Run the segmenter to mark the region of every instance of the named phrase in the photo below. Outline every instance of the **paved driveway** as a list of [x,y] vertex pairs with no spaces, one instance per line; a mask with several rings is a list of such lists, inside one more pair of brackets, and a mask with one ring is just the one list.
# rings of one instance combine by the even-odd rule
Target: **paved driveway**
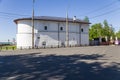
[[0,80],[120,80],[120,46],[96,46],[94,47],[85,47],[69,48],[65,48],[45,49],[29,50],[25,50],[19,51],[21,50],[13,51],[8,51],[0,52]]

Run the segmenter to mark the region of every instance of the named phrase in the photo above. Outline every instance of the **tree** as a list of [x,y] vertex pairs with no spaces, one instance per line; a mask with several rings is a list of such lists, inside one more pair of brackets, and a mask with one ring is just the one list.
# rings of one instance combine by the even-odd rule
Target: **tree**
[[115,30],[112,26],[112,24],[109,31],[110,31],[110,37],[111,35],[114,39],[115,37]]
[[89,18],[86,16],[85,15],[84,21],[89,22]]
[[90,40],[95,39],[93,38],[98,38],[102,36],[102,24],[101,23],[97,23],[97,24],[92,25],[90,29],[89,30],[89,36]]
[[104,20],[103,24],[104,26],[103,31],[104,29],[103,35],[109,37],[110,37],[109,32],[109,26],[107,20]]
[[109,40],[111,36],[114,38],[115,38],[115,34],[114,29],[111,24],[110,26],[107,21],[108,20],[104,20],[103,25],[101,23],[97,23],[92,25],[89,30],[89,36],[90,40],[95,39],[93,38],[98,38],[103,37],[103,38],[107,37]]
[[105,20],[103,21],[104,27],[109,27],[107,20]]
[[120,40],[120,29],[117,33],[116,31],[116,38],[117,36]]
[[114,29],[111,24],[110,26],[107,21],[108,20],[104,20],[103,24],[104,24],[103,32],[103,36],[107,36],[110,40],[110,37],[114,37],[113,38],[115,37]]

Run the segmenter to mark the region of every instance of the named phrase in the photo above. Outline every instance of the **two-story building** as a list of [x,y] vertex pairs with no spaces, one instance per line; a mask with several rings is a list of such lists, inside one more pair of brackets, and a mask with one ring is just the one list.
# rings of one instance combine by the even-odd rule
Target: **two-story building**
[[[66,44],[66,18],[58,17],[41,16],[37,16],[35,17],[34,18],[34,46],[41,47],[44,45],[47,47],[51,47],[51,46],[55,47],[60,46],[65,46]],[[77,19],[73,21],[73,19],[72,18],[68,18],[68,34],[69,34],[68,36],[69,46],[82,45],[89,45],[89,24],[91,23],[87,22]],[[13,21],[17,24],[17,48],[28,48],[32,47],[32,18],[20,18],[22,19],[17,19]]]

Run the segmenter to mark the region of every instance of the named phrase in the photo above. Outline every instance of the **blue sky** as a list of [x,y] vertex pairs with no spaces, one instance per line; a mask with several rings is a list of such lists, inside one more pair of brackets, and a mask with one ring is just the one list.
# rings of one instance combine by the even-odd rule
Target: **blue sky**
[[[110,25],[111,23],[117,32],[120,28],[120,0],[35,0],[35,16],[52,16],[65,17],[66,15],[66,10],[68,6],[68,11],[69,17],[77,16],[77,18],[82,19],[86,16],[88,16],[90,19],[90,21],[92,24],[101,22],[101,23],[106,19]],[[32,14],[32,0],[0,0],[0,42],[3,41],[7,41],[8,39],[12,41],[13,38],[16,38],[16,25],[13,21],[14,19],[26,17],[30,17]]]

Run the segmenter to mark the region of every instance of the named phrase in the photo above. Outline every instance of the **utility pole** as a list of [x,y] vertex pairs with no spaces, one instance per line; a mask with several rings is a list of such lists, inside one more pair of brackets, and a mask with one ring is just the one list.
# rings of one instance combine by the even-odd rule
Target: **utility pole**
[[66,16],[66,46],[69,47],[69,32],[68,19],[68,11],[67,9]]
[[81,47],[81,22],[79,25],[79,44]]
[[58,47],[59,49],[59,45],[60,37],[60,29],[59,31],[60,27],[60,23],[58,23]]
[[32,13],[32,49],[34,49],[34,6],[35,0],[33,0]]

